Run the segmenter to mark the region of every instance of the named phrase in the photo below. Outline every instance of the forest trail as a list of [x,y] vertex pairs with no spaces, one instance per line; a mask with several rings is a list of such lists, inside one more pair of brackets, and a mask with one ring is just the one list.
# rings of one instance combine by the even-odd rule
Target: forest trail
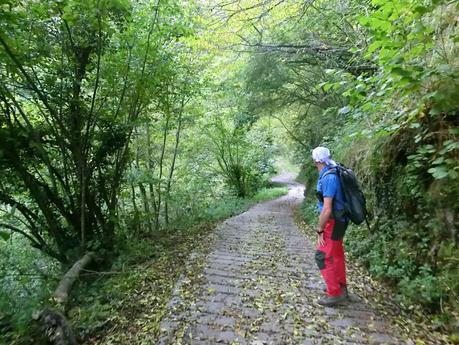
[[272,201],[260,203],[244,213],[226,220],[215,229],[207,253],[196,253],[191,257],[185,274],[178,280],[161,324],[159,344],[340,344],[398,344],[406,342],[396,337],[398,333],[388,320],[384,319],[357,295],[351,293],[351,301],[337,308],[324,308],[317,304],[317,300],[322,294],[323,283],[314,261],[314,245],[299,229],[294,220],[293,209],[302,202],[304,187],[294,181],[294,174],[285,172],[272,180],[288,184],[289,194]]

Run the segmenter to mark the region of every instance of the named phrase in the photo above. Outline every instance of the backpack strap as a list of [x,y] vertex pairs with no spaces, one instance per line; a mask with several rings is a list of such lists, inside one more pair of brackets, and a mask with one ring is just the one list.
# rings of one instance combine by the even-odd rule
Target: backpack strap
[[319,179],[321,180],[326,176],[330,174],[337,174],[337,169],[335,168],[331,168],[333,169],[330,169],[324,173],[322,177]]
[[[332,174],[336,174],[339,178],[339,175],[337,167],[333,167],[335,168],[330,169],[323,174],[319,180],[319,182],[326,176]],[[336,215],[335,204],[335,200],[333,200],[332,213],[333,218],[335,219],[340,218],[338,217],[342,215]],[[322,197],[318,199],[323,202],[323,195],[324,194],[320,193],[320,197]],[[340,180],[340,185],[341,183],[341,178]]]

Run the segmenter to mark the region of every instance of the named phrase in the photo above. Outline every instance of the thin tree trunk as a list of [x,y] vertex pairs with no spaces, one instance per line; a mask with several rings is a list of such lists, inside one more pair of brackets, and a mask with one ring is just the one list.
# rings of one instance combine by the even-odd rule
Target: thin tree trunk
[[[152,202],[153,212],[153,216],[155,220],[159,217],[159,211],[158,206],[156,201],[155,190],[153,183],[150,182],[148,186],[149,186],[149,189],[150,199]],[[156,226],[156,221],[155,224],[155,230],[159,230]]]
[[[150,51],[151,37],[158,20],[159,8],[159,0],[157,0],[152,21],[147,38],[147,43],[143,60],[140,81],[137,87],[136,95],[132,106],[128,116],[128,122],[130,125],[124,147],[119,155],[118,154],[115,160],[115,174],[114,181],[112,184],[110,202],[108,206],[110,210],[116,210],[117,199],[117,193],[120,187],[122,178],[122,174],[125,170],[128,160],[128,150],[133,130],[135,125],[135,121],[140,115],[142,108],[142,98],[141,91],[144,89],[143,84],[145,80],[145,74],[147,62]],[[111,238],[115,234],[111,231]],[[113,227],[111,227],[112,231]]]
[[134,210],[134,219],[135,227],[137,230],[138,226],[139,213],[136,201],[135,191],[135,187],[132,183],[131,185],[131,189],[132,195],[131,193],[132,198],[132,202]]
[[[147,217],[148,229],[150,233],[152,230],[151,219],[151,215],[147,193],[144,185],[140,182],[138,185],[139,188],[141,193],[144,208],[145,216]],[[137,147],[136,152],[136,166],[139,171],[140,171],[140,152],[139,147]]]
[[80,225],[81,241],[81,248],[84,249],[85,247],[85,218],[86,195],[86,184],[84,170],[81,175],[81,205],[80,203],[81,211]]
[[151,221],[151,213],[149,205],[149,202],[145,186],[141,183],[139,183],[139,188],[142,196],[144,209],[145,214],[147,218],[148,230],[150,233],[154,230],[153,229]]
[[[149,221],[155,226],[155,230],[159,230],[157,229],[155,220],[159,217],[159,210],[157,205],[154,187],[153,183],[150,180],[148,184],[149,190],[149,194],[150,196],[149,200],[153,209],[153,214],[149,214]],[[146,128],[147,142],[147,165],[150,172],[154,171],[153,157],[153,153],[151,140],[150,125],[148,124]]]
[[161,153],[159,163],[159,176],[157,186],[157,209],[158,211],[156,215],[155,222],[155,226],[159,231],[159,215],[161,208],[162,197],[161,190],[161,182],[163,175],[163,166],[166,147],[167,136],[169,128],[170,117],[170,113],[167,109],[166,116],[166,121],[165,126],[163,132],[163,141],[161,149]]
[[178,116],[178,121],[175,139],[175,144],[172,161],[167,182],[165,197],[165,217],[166,225],[169,225],[169,215],[168,208],[170,195],[171,185],[172,180],[175,167],[176,160],[180,139],[180,134],[182,123],[182,116],[185,100],[183,97],[182,101]]

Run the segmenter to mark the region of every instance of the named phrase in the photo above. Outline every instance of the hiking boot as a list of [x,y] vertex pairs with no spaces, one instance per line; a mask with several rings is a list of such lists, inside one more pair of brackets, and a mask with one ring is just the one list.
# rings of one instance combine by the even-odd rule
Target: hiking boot
[[346,301],[347,300],[347,296],[344,292],[340,295],[336,296],[328,296],[328,295],[323,297],[318,300],[318,303],[323,306],[334,306]]
[[[348,291],[347,286],[342,286],[341,289],[347,300],[348,298],[349,300],[349,295]],[[327,288],[324,288],[323,291],[325,293],[327,293]]]

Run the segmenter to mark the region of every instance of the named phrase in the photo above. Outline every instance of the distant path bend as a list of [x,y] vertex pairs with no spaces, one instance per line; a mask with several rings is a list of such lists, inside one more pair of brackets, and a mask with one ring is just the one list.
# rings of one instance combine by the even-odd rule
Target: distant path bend
[[353,301],[337,308],[323,308],[316,303],[322,293],[323,283],[314,261],[314,245],[298,228],[294,221],[293,209],[302,202],[304,186],[294,181],[295,174],[284,172],[272,180],[287,184],[289,188],[288,195],[256,205],[246,212],[225,221],[216,227],[207,254],[195,253],[190,259],[190,268],[177,283],[161,324],[159,344],[255,344],[400,344],[405,342],[397,338],[392,326],[355,295]]

